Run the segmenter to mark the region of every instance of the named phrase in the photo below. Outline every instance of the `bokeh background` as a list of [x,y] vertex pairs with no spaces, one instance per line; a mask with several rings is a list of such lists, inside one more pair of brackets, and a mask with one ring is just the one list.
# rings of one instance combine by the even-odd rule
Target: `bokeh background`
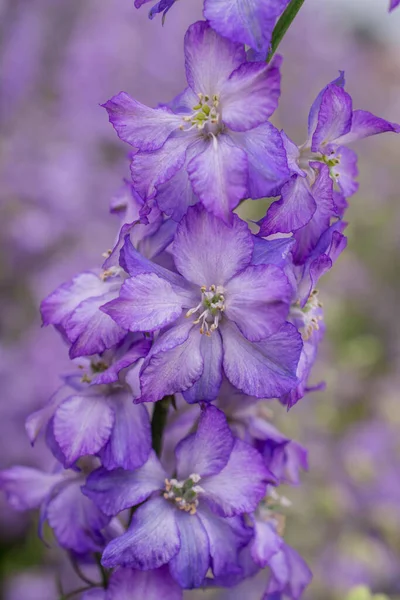
[[[17,463],[45,467],[48,459],[40,445],[32,450],[24,434],[25,416],[43,404],[58,385],[59,375],[69,369],[66,349],[54,331],[41,329],[38,307],[42,298],[75,272],[97,265],[103,252],[112,245],[119,224],[108,213],[108,203],[129,171],[125,146],[118,141],[100,104],[122,89],[151,106],[171,98],[184,86],[182,43],[187,26],[201,16],[201,0],[184,0],[171,10],[163,28],[159,20],[148,22],[146,9],[135,11],[132,0],[0,0],[0,301],[0,469]],[[342,600],[351,586],[363,582],[395,599],[400,598],[400,207],[400,139],[387,134],[359,143],[360,191],[349,201],[348,222],[349,247],[319,288],[327,319],[327,331],[313,381],[326,380],[327,390],[309,395],[287,414],[277,406],[275,413],[282,431],[308,447],[310,467],[299,488],[284,490],[293,503],[287,514],[287,539],[309,562],[315,578],[305,596],[306,600]],[[299,144],[305,139],[308,110],[318,91],[344,68],[354,105],[393,121],[400,122],[400,11],[387,14],[387,0],[307,0],[279,50],[284,56],[281,104],[273,121]],[[37,516],[13,513],[0,498],[0,600],[57,600],[56,567],[70,575],[57,550],[48,550],[36,537]],[[251,203],[249,215],[257,213],[257,203]]]

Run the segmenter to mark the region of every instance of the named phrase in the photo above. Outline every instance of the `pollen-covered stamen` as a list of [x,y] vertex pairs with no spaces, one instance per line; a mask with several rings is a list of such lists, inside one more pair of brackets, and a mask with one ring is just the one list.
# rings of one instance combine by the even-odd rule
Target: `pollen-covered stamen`
[[291,309],[291,315],[296,318],[300,318],[303,322],[303,326],[300,330],[303,340],[306,341],[310,338],[313,332],[319,330],[319,323],[323,318],[321,309],[322,305],[318,298],[318,290],[314,289],[311,293],[304,307],[300,308],[300,303],[296,302]]
[[222,287],[220,286],[211,285],[207,290],[206,286],[201,286],[201,291],[202,297],[200,303],[195,307],[187,311],[186,317],[189,317],[194,314],[200,312],[200,314],[194,322],[194,324],[200,324],[200,333],[209,336],[217,329],[223,312],[225,309],[225,300]]
[[164,498],[173,502],[180,509],[192,515],[196,513],[198,502],[197,495],[204,491],[201,486],[197,485],[201,478],[198,474],[191,474],[187,480],[179,481],[176,479],[165,479],[165,490],[163,494]]
[[102,281],[106,281],[108,279],[112,277],[120,275],[123,271],[122,267],[117,266],[113,266],[108,269],[104,270],[100,273],[99,277]]
[[336,182],[337,182],[340,176],[338,170],[338,166],[340,163],[341,155],[337,155],[333,149],[329,155],[322,155],[322,161],[328,166],[330,173],[331,178]]
[[220,121],[220,115],[218,110],[219,102],[219,98],[217,95],[209,96],[202,93],[198,94],[199,100],[198,104],[197,104],[192,107],[193,113],[183,117],[183,121],[190,126],[187,128],[183,125],[179,128],[186,131],[196,128],[199,130],[206,130],[207,133],[215,133]]

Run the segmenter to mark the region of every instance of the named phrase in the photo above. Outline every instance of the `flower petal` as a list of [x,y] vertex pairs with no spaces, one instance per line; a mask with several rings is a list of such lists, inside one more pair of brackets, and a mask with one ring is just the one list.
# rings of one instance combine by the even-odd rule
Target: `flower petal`
[[183,589],[190,589],[200,587],[208,570],[210,561],[210,556],[209,543],[207,533],[197,515],[193,515],[178,509],[175,514],[175,518],[179,531],[180,542],[181,542],[179,551],[172,559],[169,564],[170,572],[172,576],[179,584]]
[[103,466],[109,470],[121,467],[128,470],[133,470],[143,465],[149,457],[151,449],[151,436],[149,416],[146,408],[142,405],[137,405],[133,404],[131,395],[124,393],[119,394],[113,394],[111,399],[115,417],[114,425],[108,441],[101,451],[100,456]]
[[204,141],[204,150],[195,156],[189,163],[187,169],[194,192],[208,210],[228,223],[232,222],[232,211],[242,199],[247,196],[248,163],[246,153],[234,143],[228,135],[221,133],[208,141]]
[[244,336],[250,341],[259,341],[277,331],[284,323],[288,313],[289,303],[292,294],[291,287],[283,271],[279,268],[272,265],[261,265],[255,266],[251,265],[232,279],[226,286],[225,314],[228,319],[234,321]]
[[246,0],[245,4],[242,0],[205,0],[204,9],[204,15],[214,29],[220,34],[229,38],[247,45],[254,49],[267,55],[275,22],[277,18],[284,10],[289,0]]
[[260,398],[268,398],[279,397],[297,385],[296,371],[302,347],[301,337],[293,325],[286,324],[276,333],[261,342],[251,343],[241,334],[236,325],[225,320],[221,325],[221,330],[224,347],[224,359],[223,364],[226,375],[233,385],[247,394]]
[[118,566],[127,566],[143,570],[155,569],[169,562],[178,553],[180,546],[179,532],[175,517],[177,510],[167,501],[161,497],[154,497],[143,504],[135,511],[128,531],[108,544],[103,553],[102,562],[103,566],[110,568]]
[[212,560],[212,569],[215,576],[226,575],[230,573],[241,573],[238,552],[248,542],[251,536],[251,529],[245,527],[240,518],[236,517],[230,518],[222,518],[217,516],[205,506],[201,506],[197,513],[208,535],[210,547],[210,552]]
[[281,191],[281,199],[272,203],[265,217],[259,222],[260,228],[259,235],[266,237],[266,236],[277,233],[286,233],[293,232],[305,226],[313,216],[316,210],[316,204],[307,180],[295,175],[283,187]]
[[265,122],[270,117],[277,107],[280,93],[280,82],[276,75],[265,62],[244,63],[234,71],[223,85],[220,98],[222,119],[226,126],[235,131],[246,131],[252,129]]
[[121,140],[125,141],[141,151],[151,152],[163,146],[169,135],[181,125],[181,118],[173,113],[165,107],[153,109],[142,104],[133,99],[125,92],[121,92],[109,100],[103,105],[106,109],[108,113],[110,122],[113,126]]
[[223,469],[228,462],[234,443],[234,439],[226,419],[224,413],[215,407],[211,405],[202,411],[196,433],[188,436],[178,444],[175,451],[176,461],[177,475],[179,479],[187,479],[193,472],[203,477],[218,473]]
[[204,491],[204,497],[215,513],[221,516],[228,517],[254,511],[261,499],[265,496],[267,483],[272,478],[265,466],[263,459],[259,452],[241,440],[235,439],[234,445],[227,464],[220,472],[202,479],[200,484]]
[[342,136],[335,140],[336,143],[342,145],[346,145],[355,141],[381,133],[388,132],[400,133],[400,127],[398,124],[392,123],[376,116],[369,112],[361,110],[354,110],[352,118],[351,129]]
[[63,452],[69,465],[73,464],[78,458],[87,454],[96,454],[105,444],[110,436],[114,422],[114,413],[104,396],[74,395],[62,403],[55,412],[53,429],[55,438]]
[[134,187],[143,199],[147,200],[155,196],[158,186],[168,181],[184,166],[187,147],[191,140],[191,137],[182,135],[171,136],[162,147],[155,151],[146,153],[140,152],[133,155],[130,169]]
[[157,569],[145,571],[124,568],[120,568],[112,574],[109,582],[106,600],[161,600],[182,600],[182,590],[172,578],[167,566],[163,566]]
[[288,179],[290,174],[287,161],[287,157],[281,134],[271,123],[268,122],[246,132],[232,132],[231,136],[235,143],[246,152],[248,163],[248,196],[254,199],[279,195],[277,191]]
[[74,311],[65,324],[65,328],[68,339],[72,344],[70,350],[70,357],[73,358],[100,353],[120,342],[125,336],[127,332],[113,321],[111,317],[100,310],[101,306],[114,298],[118,290],[114,290],[108,294],[98,297],[90,298],[82,302]]
[[44,325],[55,324],[62,324],[70,315],[80,303],[90,297],[103,295],[105,290],[104,283],[96,273],[85,272],[78,275],[68,282],[60,286],[41,303],[41,313]]
[[255,563],[261,568],[265,568],[273,555],[280,551],[283,544],[283,539],[276,533],[274,529],[269,523],[256,520],[255,523],[255,531],[254,540],[251,546],[251,555]]
[[340,161],[338,165],[336,165],[335,170],[339,176],[337,179],[338,184],[346,199],[358,191],[358,183],[354,180],[358,175],[358,171],[357,162],[358,158],[356,153],[352,150],[344,146],[340,146],[337,150],[337,155]]
[[108,471],[104,468],[100,468],[91,473],[88,478],[86,484],[82,489],[83,493],[89,498],[106,514],[113,516],[126,509],[137,505],[144,501],[154,492],[163,488],[166,475],[161,465],[154,452],[151,452],[148,461],[141,467],[133,471],[129,471],[121,469],[116,469],[112,471]]
[[219,332],[215,331],[211,336],[201,335],[200,350],[204,363],[203,373],[193,386],[183,393],[185,400],[189,403],[214,400],[217,396],[222,382],[222,341]]
[[104,539],[100,532],[108,523],[110,518],[105,515],[86,497],[81,492],[81,481],[78,479],[67,483],[49,503],[46,510],[48,523],[52,528],[59,543],[63,547],[82,554],[88,552],[101,550],[104,542]]
[[313,152],[322,151],[324,146],[334,141],[350,131],[352,122],[352,113],[353,113],[351,96],[341,87],[335,84],[329,84],[325,90],[322,96],[318,114],[318,119],[316,128],[312,138],[311,148]]
[[[136,402],[154,402],[162,399],[165,395],[169,395],[184,391],[193,385],[200,377],[203,372],[204,366],[203,359],[200,349],[201,336],[198,329],[189,323],[190,330],[185,341],[181,341],[177,334],[175,345],[169,349],[152,355],[143,367],[140,380],[142,395]],[[169,332],[172,340],[174,330],[179,328],[174,326]]]
[[339,71],[340,75],[321,90],[312,105],[309,113],[308,120],[308,137],[310,141],[314,133],[318,123],[318,116],[321,104],[322,99],[327,88],[332,85],[335,85],[339,87],[344,88],[345,84],[344,71]]
[[209,213],[202,207],[198,205],[189,209],[187,213],[178,226],[173,247],[173,253],[176,266],[179,272],[189,281],[199,286],[223,285],[237,273],[246,267],[250,262],[253,250],[253,237],[246,223],[234,214],[232,228],[226,225],[217,218]]
[[58,483],[62,481],[63,477],[63,473],[51,474],[30,467],[14,466],[6,470],[0,471],[0,490],[4,491],[8,502],[14,510],[23,511],[31,509],[38,508]]
[[293,237],[285,237],[272,239],[268,240],[257,237],[254,240],[254,249],[251,264],[255,265],[264,264],[272,264],[282,268],[287,264],[289,254],[295,244]]
[[179,317],[182,311],[182,297],[174,289],[169,282],[152,273],[140,274],[131,279],[127,279],[122,285],[119,297],[104,305],[102,310],[125,329],[132,331],[154,331],[161,328],[174,321]]
[[196,94],[201,93],[210,97],[219,94],[223,83],[240,64],[247,60],[243,46],[217,34],[206,21],[198,21],[190,26],[185,36],[185,63],[187,80],[189,85]]

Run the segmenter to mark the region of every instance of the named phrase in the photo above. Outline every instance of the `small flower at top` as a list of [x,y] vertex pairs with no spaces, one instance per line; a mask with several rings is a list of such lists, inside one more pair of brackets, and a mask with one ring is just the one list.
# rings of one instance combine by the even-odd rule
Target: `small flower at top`
[[160,209],[178,222],[188,207],[200,200],[209,211],[231,223],[233,210],[241,200],[248,197],[257,198],[268,196],[286,181],[289,175],[285,150],[280,133],[267,121],[277,106],[280,90],[279,58],[272,66],[262,62],[247,62],[244,46],[221,37],[204,21],[191,25],[185,36],[185,62],[188,87],[169,105],[154,109],[146,107],[122,92],[105,103],[111,122],[120,138],[135,147],[136,151],[132,157],[131,172],[134,188],[145,201],[155,200]]

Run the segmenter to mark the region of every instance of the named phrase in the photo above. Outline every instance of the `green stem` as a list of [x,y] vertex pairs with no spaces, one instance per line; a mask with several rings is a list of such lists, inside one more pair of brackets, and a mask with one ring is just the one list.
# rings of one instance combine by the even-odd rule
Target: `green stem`
[[109,576],[107,571],[103,566],[101,563],[101,557],[102,557],[101,553],[94,553],[95,560],[99,568],[101,574],[102,580],[102,587],[107,590],[108,584],[108,580]]
[[290,26],[303,4],[305,0],[292,0],[289,4],[286,9],[281,16],[276,25],[273,32],[272,37],[271,47],[267,59],[267,63],[269,63],[274,55],[279,45]]
[[157,455],[160,456],[162,448],[162,441],[163,433],[166,423],[167,419],[168,411],[170,404],[173,400],[173,396],[165,396],[162,400],[158,401],[155,405],[151,424],[152,440],[152,446]]

